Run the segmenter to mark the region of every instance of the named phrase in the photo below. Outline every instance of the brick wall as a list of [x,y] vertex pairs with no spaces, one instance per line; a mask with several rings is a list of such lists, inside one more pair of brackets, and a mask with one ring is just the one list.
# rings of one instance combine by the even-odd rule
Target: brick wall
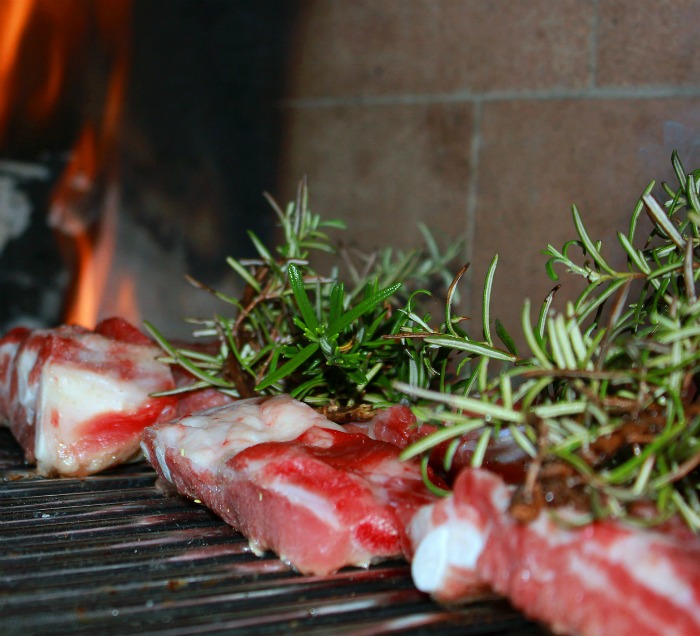
[[[677,147],[688,169],[700,168],[700,0],[301,0],[290,56],[284,115],[284,142],[277,194],[283,199],[291,198],[300,175],[308,175],[313,208],[328,217],[345,219],[351,227],[349,237],[369,248],[389,243],[407,248],[421,241],[416,223],[423,221],[439,232],[467,237],[465,259],[472,263],[464,308],[478,320],[483,275],[494,254],[500,254],[492,314],[518,333],[523,298],[539,302],[554,284],[545,275],[540,249],[574,238],[570,209],[576,203],[592,236],[604,240],[604,254],[616,252],[615,233],[624,226],[639,194],[651,179],[671,179],[670,154]],[[566,297],[578,289],[573,279],[564,277]]]

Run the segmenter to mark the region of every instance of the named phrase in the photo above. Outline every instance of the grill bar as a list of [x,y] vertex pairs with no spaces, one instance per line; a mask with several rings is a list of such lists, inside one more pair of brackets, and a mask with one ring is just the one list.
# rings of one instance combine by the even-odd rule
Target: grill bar
[[181,636],[205,634],[278,634],[323,633],[363,635],[390,634],[448,634],[533,635],[547,633],[515,612],[505,601],[492,597],[477,598],[467,607],[451,610],[438,606],[412,586],[409,566],[402,561],[388,561],[365,570],[349,568],[327,577],[301,576],[271,554],[260,559],[251,552],[246,540],[209,511],[181,497],[163,494],[155,485],[155,473],[144,461],[84,479],[41,479],[23,463],[21,451],[6,429],[0,430],[0,622],[3,634],[124,634],[130,631],[161,636]]

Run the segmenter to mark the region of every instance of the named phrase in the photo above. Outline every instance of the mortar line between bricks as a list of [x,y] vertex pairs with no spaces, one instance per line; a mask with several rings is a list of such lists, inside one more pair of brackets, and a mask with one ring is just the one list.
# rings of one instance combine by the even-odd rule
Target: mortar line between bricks
[[[482,101],[476,101],[473,108],[472,123],[472,135],[470,149],[470,173],[468,177],[468,186],[466,206],[465,248],[465,258],[466,262],[472,261],[474,254],[474,241],[477,213],[480,157],[482,142],[482,125],[483,105]],[[462,296],[464,300],[464,305],[467,315],[472,313],[471,303],[473,283],[473,274],[468,271],[464,279]]]
[[600,4],[599,0],[592,0],[593,8],[591,22],[591,33],[589,43],[590,48],[589,59],[589,85],[592,89],[597,86],[598,68],[598,54],[600,19]]
[[308,109],[315,108],[410,105],[422,105],[452,103],[484,103],[508,101],[548,101],[581,99],[600,100],[688,98],[700,98],[700,86],[648,86],[646,87],[599,87],[575,89],[559,88],[520,91],[514,90],[477,93],[467,91],[463,92],[424,94],[411,94],[376,96],[286,99],[279,102],[282,109]]

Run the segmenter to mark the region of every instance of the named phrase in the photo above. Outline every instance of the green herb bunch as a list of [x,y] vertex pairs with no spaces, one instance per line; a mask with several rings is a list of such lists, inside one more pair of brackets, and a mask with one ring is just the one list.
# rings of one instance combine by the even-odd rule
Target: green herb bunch
[[[397,379],[415,379],[408,370],[426,363],[413,361],[422,354],[416,348],[396,346],[393,340],[383,338],[411,325],[413,312],[405,307],[415,307],[428,292],[419,288],[433,284],[436,278],[449,279],[447,265],[461,249],[458,242],[442,251],[424,227],[425,248],[403,252],[389,249],[358,259],[345,250],[343,260],[326,232],[344,227],[340,221],[325,221],[309,210],[307,185],[301,184],[296,200],[282,210],[268,197],[277,217],[284,241],[274,250],[269,250],[255,234],[249,233],[258,257],[246,260],[228,259],[228,264],[245,283],[241,299],[227,296],[191,279],[192,284],[219,297],[233,313],[189,321],[196,325],[194,336],[217,343],[214,353],[197,346],[179,347],[168,341],[151,323],[145,326],[166,352],[165,361],[183,366],[195,380],[181,391],[212,386],[236,398],[285,392],[318,408],[337,421],[369,417],[373,406],[394,403],[399,397],[393,383]],[[345,261],[347,272],[343,278],[339,266],[323,276],[314,267],[314,257],[321,253],[336,254],[338,262]],[[418,386],[433,387],[437,374],[425,374]]]
[[[585,280],[585,289],[562,313],[552,310],[553,291],[543,303],[533,324],[529,300],[522,307],[522,330],[532,356],[520,357],[511,338],[497,322],[495,331],[503,346],[495,347],[490,327],[489,306],[497,258],[487,273],[483,303],[482,338],[475,340],[449,329],[426,336],[425,341],[468,353],[457,377],[442,383],[440,392],[401,382],[396,388],[422,401],[416,409],[419,419],[437,422],[440,430],[404,451],[404,458],[419,455],[442,443],[448,442],[447,464],[462,435],[476,431],[479,441],[471,463],[480,466],[491,439],[505,428],[529,457],[526,479],[514,496],[511,509],[524,520],[532,518],[544,504],[572,504],[585,513],[577,519],[583,523],[600,517],[624,517],[642,523],[659,523],[679,514],[693,531],[700,531],[700,375],[700,307],[695,288],[700,269],[700,171],[686,173],[676,153],[671,158],[678,182],[677,189],[662,183],[669,200],[662,207],[651,193],[655,183],[648,185],[632,214],[627,232],[618,232],[618,244],[627,266],[619,271],[603,253],[603,245],[590,237],[575,206],[572,211],[577,236],[560,250],[548,245],[546,271],[557,282],[559,266]],[[637,239],[646,212],[652,228],[642,242]],[[494,359],[501,367],[495,375],[487,370]]]

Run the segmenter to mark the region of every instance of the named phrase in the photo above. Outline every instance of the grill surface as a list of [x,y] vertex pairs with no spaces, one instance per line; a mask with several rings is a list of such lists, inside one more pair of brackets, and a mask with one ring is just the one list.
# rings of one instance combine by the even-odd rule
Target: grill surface
[[154,634],[172,636],[195,634],[278,634],[323,633],[362,635],[407,633],[517,635],[545,634],[542,628],[528,622],[501,599],[483,597],[456,611],[439,607],[412,585],[409,568],[403,561],[386,562],[366,570],[350,568],[328,577],[300,576],[272,555],[259,559],[249,549],[246,540],[206,509],[178,496],[165,496],[155,486],[155,472],[143,461],[82,480],[38,478],[24,463],[21,451],[6,429],[0,429],[0,625],[2,634]]

